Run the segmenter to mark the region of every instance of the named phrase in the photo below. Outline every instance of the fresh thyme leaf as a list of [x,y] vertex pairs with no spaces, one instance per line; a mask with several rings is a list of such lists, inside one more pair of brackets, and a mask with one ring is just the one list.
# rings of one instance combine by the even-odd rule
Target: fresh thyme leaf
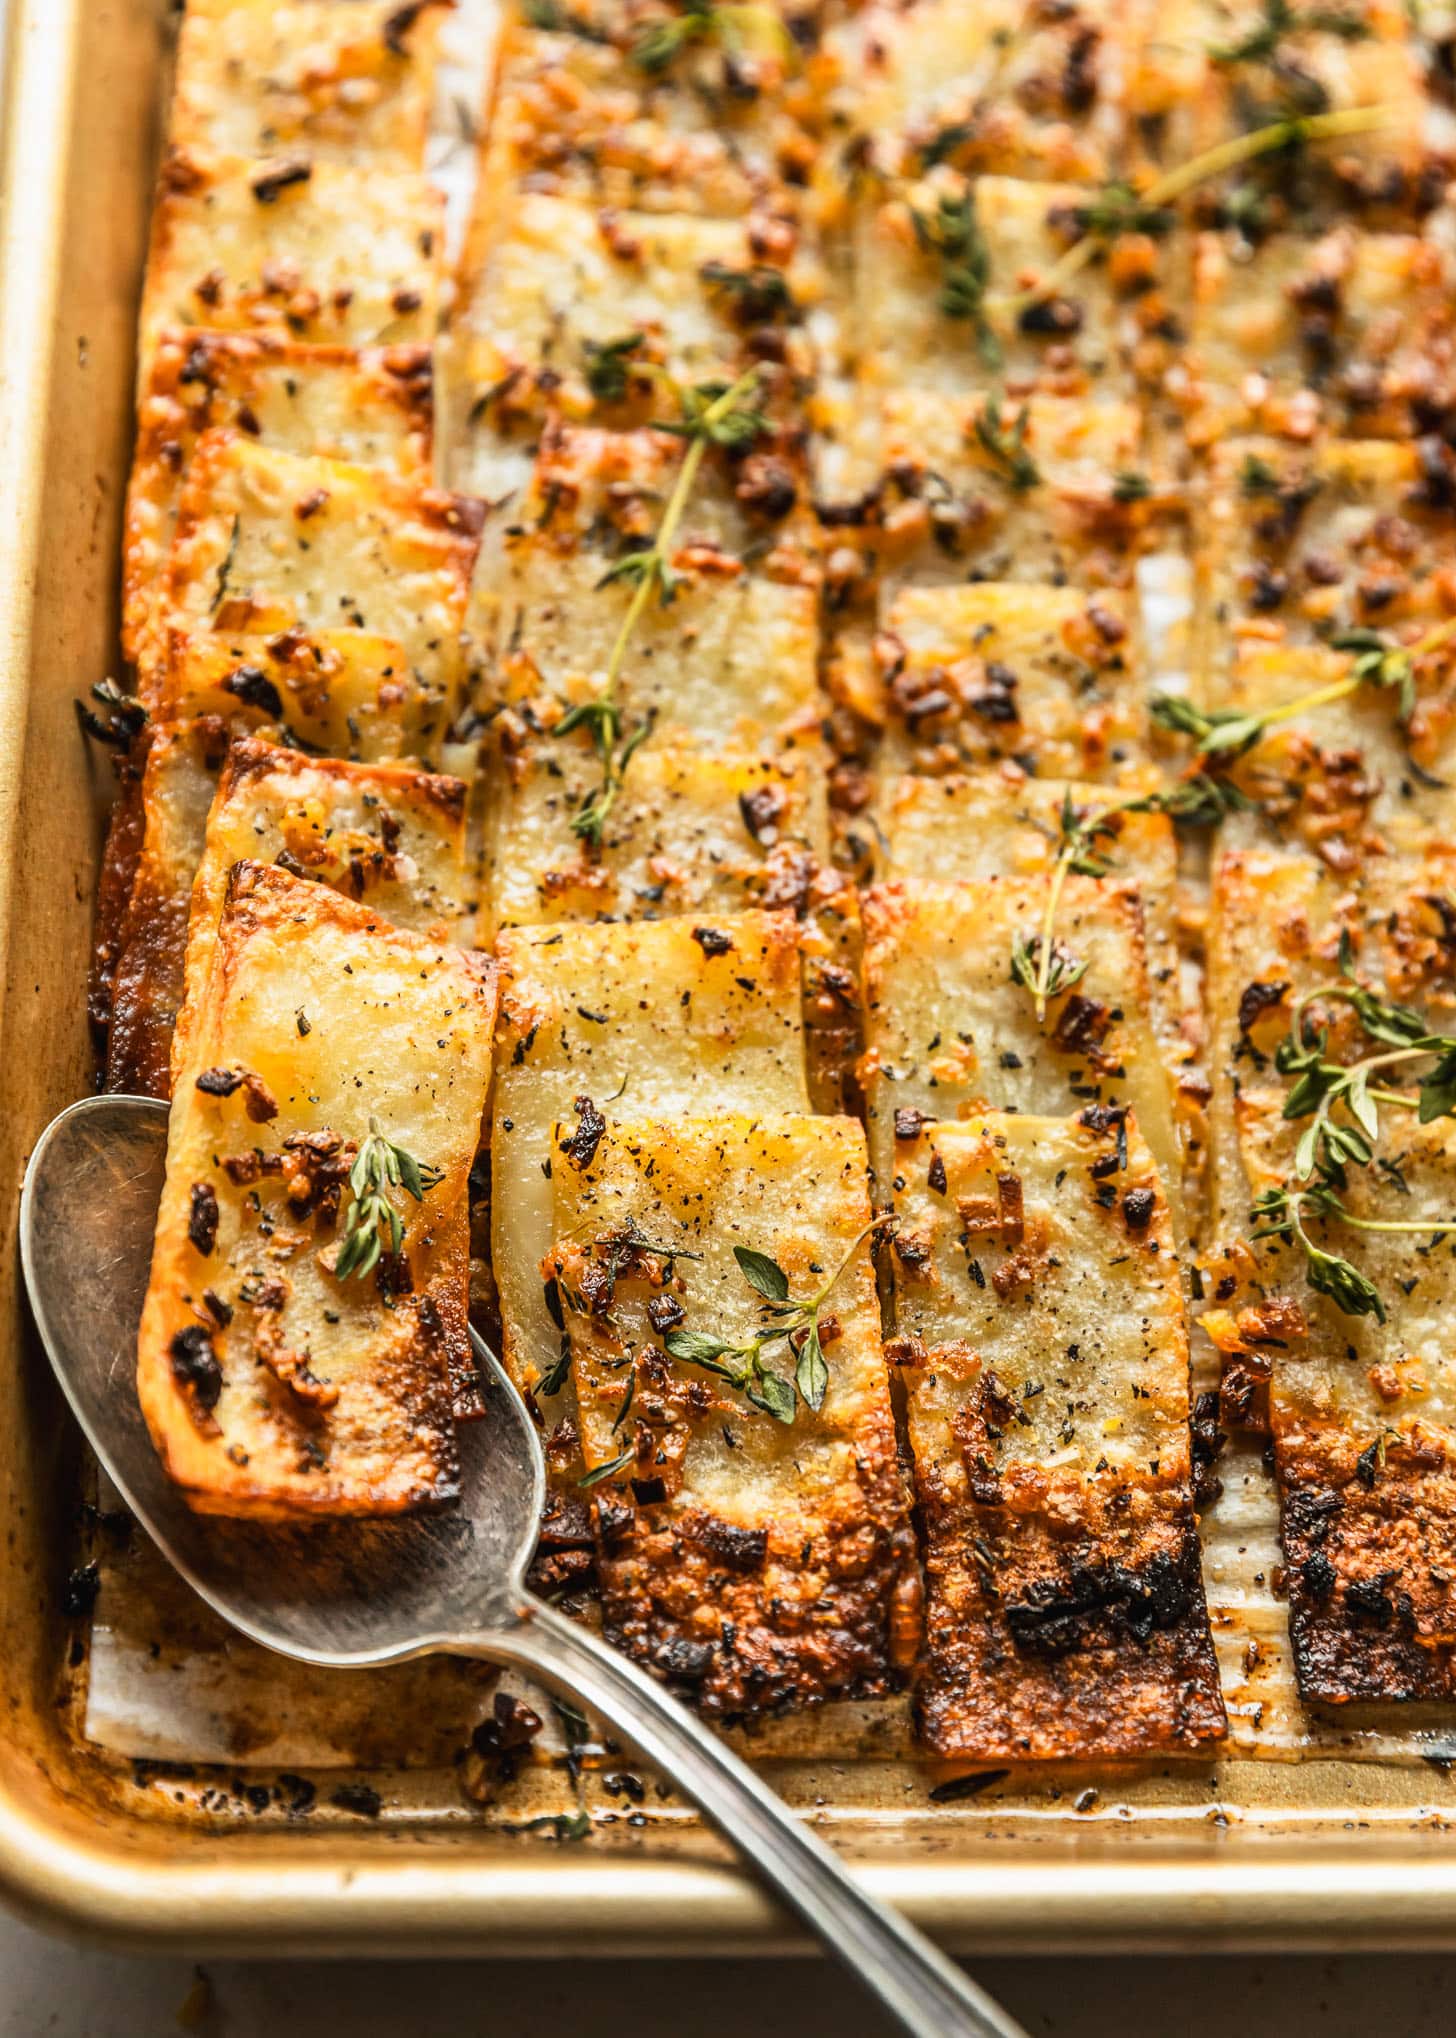
[[[664,1333],[663,1342],[669,1354],[688,1363],[711,1367],[726,1354],[737,1351],[738,1348],[710,1334],[688,1329],[674,1329]],[[715,1367],[721,1372],[733,1377],[729,1368]]]
[[[750,1404],[785,1424],[794,1422],[797,1398],[816,1411],[822,1404],[829,1380],[820,1331],[822,1306],[852,1262],[862,1240],[889,1220],[875,1219],[856,1235],[840,1262],[812,1295],[798,1302],[791,1300],[788,1277],[774,1257],[755,1248],[735,1244],[734,1257],[746,1282],[762,1300],[761,1316],[769,1320],[750,1336],[737,1343],[685,1327],[664,1333],[663,1344],[670,1355],[719,1375],[741,1390]],[[768,1346],[784,1343],[797,1361],[792,1381],[764,1364],[763,1355]]]
[[795,1386],[791,1381],[769,1368],[758,1367],[756,1384],[749,1384],[745,1389],[745,1398],[753,1405],[783,1424],[792,1426],[796,1413],[796,1399]]
[[1170,232],[1177,220],[1167,207],[1146,203],[1130,185],[1115,179],[1101,188],[1088,203],[1072,210],[1079,234],[1108,239],[1135,232],[1160,237]]
[[727,294],[734,300],[740,317],[755,325],[787,318],[796,308],[787,278],[782,270],[767,264],[755,263],[739,268],[714,259],[701,264],[698,275],[710,288]]
[[1418,1094],[1418,1123],[1425,1124],[1456,1113],[1456,1042],[1441,1054],[1434,1068],[1421,1082]]
[[1273,467],[1259,455],[1249,454],[1244,457],[1240,472],[1240,489],[1245,496],[1256,496],[1264,494],[1278,494],[1279,478]]
[[1041,999],[1049,999],[1074,986],[1086,975],[1090,961],[1076,957],[1061,941],[1053,941],[1050,962],[1044,974],[1041,969],[1042,936],[1037,935],[1029,938],[1018,936],[1013,939],[1011,962],[1013,980]]
[[795,1385],[800,1398],[816,1413],[822,1406],[827,1391],[829,1376],[820,1341],[817,1322],[808,1328],[799,1350],[795,1374]]
[[635,1366],[629,1374],[625,1391],[611,1427],[611,1433],[615,1435],[628,1415],[632,1406],[635,1394],[636,1375]]
[[584,344],[586,380],[593,396],[602,402],[620,403],[626,396],[633,356],[643,343],[644,333],[635,331],[614,341],[599,343],[588,339]]
[[1120,470],[1114,477],[1112,492],[1113,499],[1123,504],[1147,500],[1152,492],[1152,484],[1147,476],[1134,470]]
[[572,1360],[572,1350],[569,1339],[563,1335],[558,1356],[542,1377],[536,1390],[538,1395],[553,1397],[560,1392],[571,1372]]
[[991,460],[1001,471],[1015,492],[1025,492],[1041,482],[1040,470],[1026,450],[1026,437],[1030,419],[1029,406],[1023,405],[1010,427],[1004,426],[1000,398],[994,395],[987,398],[975,421],[975,431],[978,442]]
[[416,1159],[410,1152],[386,1139],[371,1116],[369,1133],[360,1147],[348,1177],[352,1203],[335,1264],[335,1278],[342,1281],[353,1275],[366,1276],[376,1267],[384,1248],[381,1227],[388,1236],[390,1253],[397,1258],[406,1239],[403,1218],[385,1193],[389,1187],[402,1187],[417,1203],[444,1178],[441,1171]]
[[600,1465],[583,1475],[577,1482],[578,1487],[584,1489],[591,1488],[606,1481],[625,1469],[636,1457],[636,1447],[634,1443],[629,1445],[613,1459]]
[[733,1249],[735,1259],[745,1279],[758,1294],[775,1303],[787,1301],[789,1294],[788,1278],[779,1264],[767,1254],[736,1244]]
[[1252,1207],[1258,1225],[1249,1235],[1255,1242],[1274,1236],[1296,1244],[1304,1253],[1306,1276],[1311,1287],[1330,1298],[1342,1313],[1357,1317],[1372,1316],[1381,1324],[1387,1319],[1384,1304],[1374,1284],[1350,1261],[1315,1244],[1301,1223],[1301,1208],[1309,1198],[1281,1187],[1264,1192]]
[[941,193],[933,212],[911,205],[911,223],[920,247],[939,257],[942,283],[937,306],[946,318],[970,323],[982,361],[993,370],[1001,365],[1002,352],[999,340],[986,315],[985,302],[991,274],[990,250],[975,214],[973,196]]

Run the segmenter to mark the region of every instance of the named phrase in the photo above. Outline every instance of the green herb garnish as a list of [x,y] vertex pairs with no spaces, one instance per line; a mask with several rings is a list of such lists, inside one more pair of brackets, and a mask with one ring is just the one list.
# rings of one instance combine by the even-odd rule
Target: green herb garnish
[[[815,1412],[822,1406],[830,1377],[820,1338],[820,1314],[826,1300],[847,1269],[864,1239],[891,1219],[881,1217],[862,1228],[835,1269],[810,1297],[792,1301],[788,1276],[770,1254],[744,1246],[734,1246],[734,1256],[746,1282],[761,1299],[763,1326],[749,1338],[734,1341],[684,1327],[666,1332],[662,1343],[673,1357],[721,1376],[744,1394],[749,1403],[785,1425],[794,1422],[800,1399]],[[764,1351],[782,1342],[796,1362],[792,1379],[764,1364]]]
[[386,1192],[389,1187],[401,1188],[418,1203],[444,1178],[442,1171],[420,1161],[381,1133],[372,1115],[369,1133],[359,1149],[350,1172],[349,1185],[353,1200],[333,1274],[341,1281],[353,1275],[366,1276],[375,1268],[383,1250],[383,1233],[388,1233],[390,1255],[397,1258],[403,1247],[406,1232],[403,1219]]

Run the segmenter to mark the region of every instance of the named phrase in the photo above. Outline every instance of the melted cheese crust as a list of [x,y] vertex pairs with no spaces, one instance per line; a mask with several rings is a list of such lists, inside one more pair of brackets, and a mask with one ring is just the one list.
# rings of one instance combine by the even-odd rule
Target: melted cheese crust
[[540,1262],[550,1246],[554,1125],[571,1115],[575,1098],[590,1099],[605,1117],[620,1103],[625,1115],[807,1110],[800,1002],[799,937],[790,915],[753,911],[703,921],[690,917],[629,926],[561,926],[504,933],[496,946],[503,979],[499,1068],[492,1136],[492,1249],[501,1302],[505,1360],[522,1388],[533,1388],[555,1363],[559,1339],[544,1302]]
[[922,1733],[937,1753],[979,1759],[1108,1756],[1200,1745],[1226,1730],[1204,1603],[1190,1486],[1188,1354],[1171,1218],[1153,1160],[1131,1118],[1095,1108],[1079,1120],[1000,1115],[927,1129],[898,1153],[894,1258],[897,1338],[926,1544],[927,1648],[918,1697]]
[[[142,305],[140,343],[142,387],[162,332],[204,324],[217,331],[274,333],[282,337],[363,347],[428,343],[435,329],[444,204],[435,189],[414,172],[372,171],[366,178],[349,166],[274,158],[259,161],[174,149],[163,166]],[[285,182],[301,163],[308,173]]]
[[[389,926],[368,909],[278,870],[244,862],[233,870],[202,995],[183,1056],[169,1128],[167,1171],[139,1346],[137,1391],[168,1473],[199,1510],[265,1518],[392,1513],[450,1500],[455,1480],[452,1373],[466,1352],[467,1177],[476,1151],[489,1076],[494,989],[488,965]],[[394,1191],[406,1227],[402,1268],[390,1279],[336,1279],[331,1270],[339,1241],[336,1180],[372,1124],[443,1176],[418,1205]],[[224,1097],[197,1079],[219,1069],[250,1079]]]
[[421,484],[430,478],[432,434],[432,365],[428,347],[404,346],[358,352],[342,347],[311,346],[279,338],[191,330],[161,335],[139,403],[138,436],[126,506],[123,571],[123,640],[128,659],[144,668],[152,654],[147,630],[174,530],[180,484],[200,435],[211,428],[235,428],[287,453],[321,456],[384,469]]
[[344,626],[376,632],[404,646],[420,686],[447,704],[459,679],[460,641],[484,510],[474,499],[410,486],[371,469],[329,460],[305,458],[259,446],[235,431],[208,432],[199,442],[183,489],[163,600],[168,619],[181,627],[271,638],[291,629],[322,632]]
[[422,6],[401,6],[398,0],[356,0],[344,10],[325,0],[189,0],[179,40],[172,103],[171,138],[175,146],[246,157],[265,157],[302,152],[313,160],[413,171],[422,166],[432,93],[436,39],[448,0],[426,0]]
[[[920,1591],[881,1346],[873,1264],[862,1235],[869,1221],[863,1131],[853,1120],[767,1115],[627,1120],[613,1127],[586,1165],[569,1156],[553,1161],[555,1239],[551,1263],[564,1301],[586,1465],[601,1469],[633,1453],[593,1494],[607,1635],[690,1690],[703,1711],[734,1717],[812,1700],[878,1694],[894,1686],[914,1658]],[[849,1267],[832,1292],[827,1392],[818,1412],[802,1406],[792,1428],[773,1421],[722,1378],[669,1356],[647,1316],[650,1303],[669,1301],[688,1327],[722,1337],[751,1336],[759,1320],[756,1298],[732,1256],[737,1243],[772,1255],[786,1272],[792,1295],[807,1294],[856,1247]],[[635,1253],[625,1274],[611,1279],[613,1242],[634,1233],[687,1255],[666,1265],[655,1253]]]

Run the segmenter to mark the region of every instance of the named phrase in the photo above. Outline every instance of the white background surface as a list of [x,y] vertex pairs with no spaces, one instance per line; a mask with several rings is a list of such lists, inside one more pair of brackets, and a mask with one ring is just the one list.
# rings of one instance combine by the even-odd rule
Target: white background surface
[[[254,1963],[136,1959],[69,1948],[0,1917],[0,2038],[162,2038],[189,2029],[212,2038],[471,2038],[780,2038],[883,2038],[845,1982],[813,1962],[407,1964]],[[1427,2038],[1449,2038],[1456,2029],[1456,1956],[1022,1960],[978,1963],[977,1974],[1023,2020],[1030,2035],[1075,2034],[1075,2038]]]

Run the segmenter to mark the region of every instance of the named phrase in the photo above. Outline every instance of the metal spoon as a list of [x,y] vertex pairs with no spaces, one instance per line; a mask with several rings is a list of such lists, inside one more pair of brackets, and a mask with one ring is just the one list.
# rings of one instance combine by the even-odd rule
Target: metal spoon
[[1026,2038],[1018,2025],[916,1930],[861,1891],[834,1853],[801,1823],[749,1768],[647,1674],[525,1589],[524,1576],[536,1542],[546,1479],[542,1450],[524,1404],[491,1352],[475,1338],[488,1398],[487,1417],[461,1430],[462,1498],[451,1512],[388,1523],[323,1523],[281,1529],[195,1515],[164,1474],[143,1421],[134,1389],[135,1348],[164,1164],[167,1108],[153,1100],[103,1095],[82,1101],[53,1119],[34,1147],[22,1191],[19,1228],[23,1269],[36,1321],[60,1384],[101,1464],[158,1547],[201,1597],[232,1626],[278,1653],[322,1666],[370,1667],[441,1650],[521,1667],[594,1709],[691,1798],[767,1885],[859,1980],[897,2026],[922,2038]]

